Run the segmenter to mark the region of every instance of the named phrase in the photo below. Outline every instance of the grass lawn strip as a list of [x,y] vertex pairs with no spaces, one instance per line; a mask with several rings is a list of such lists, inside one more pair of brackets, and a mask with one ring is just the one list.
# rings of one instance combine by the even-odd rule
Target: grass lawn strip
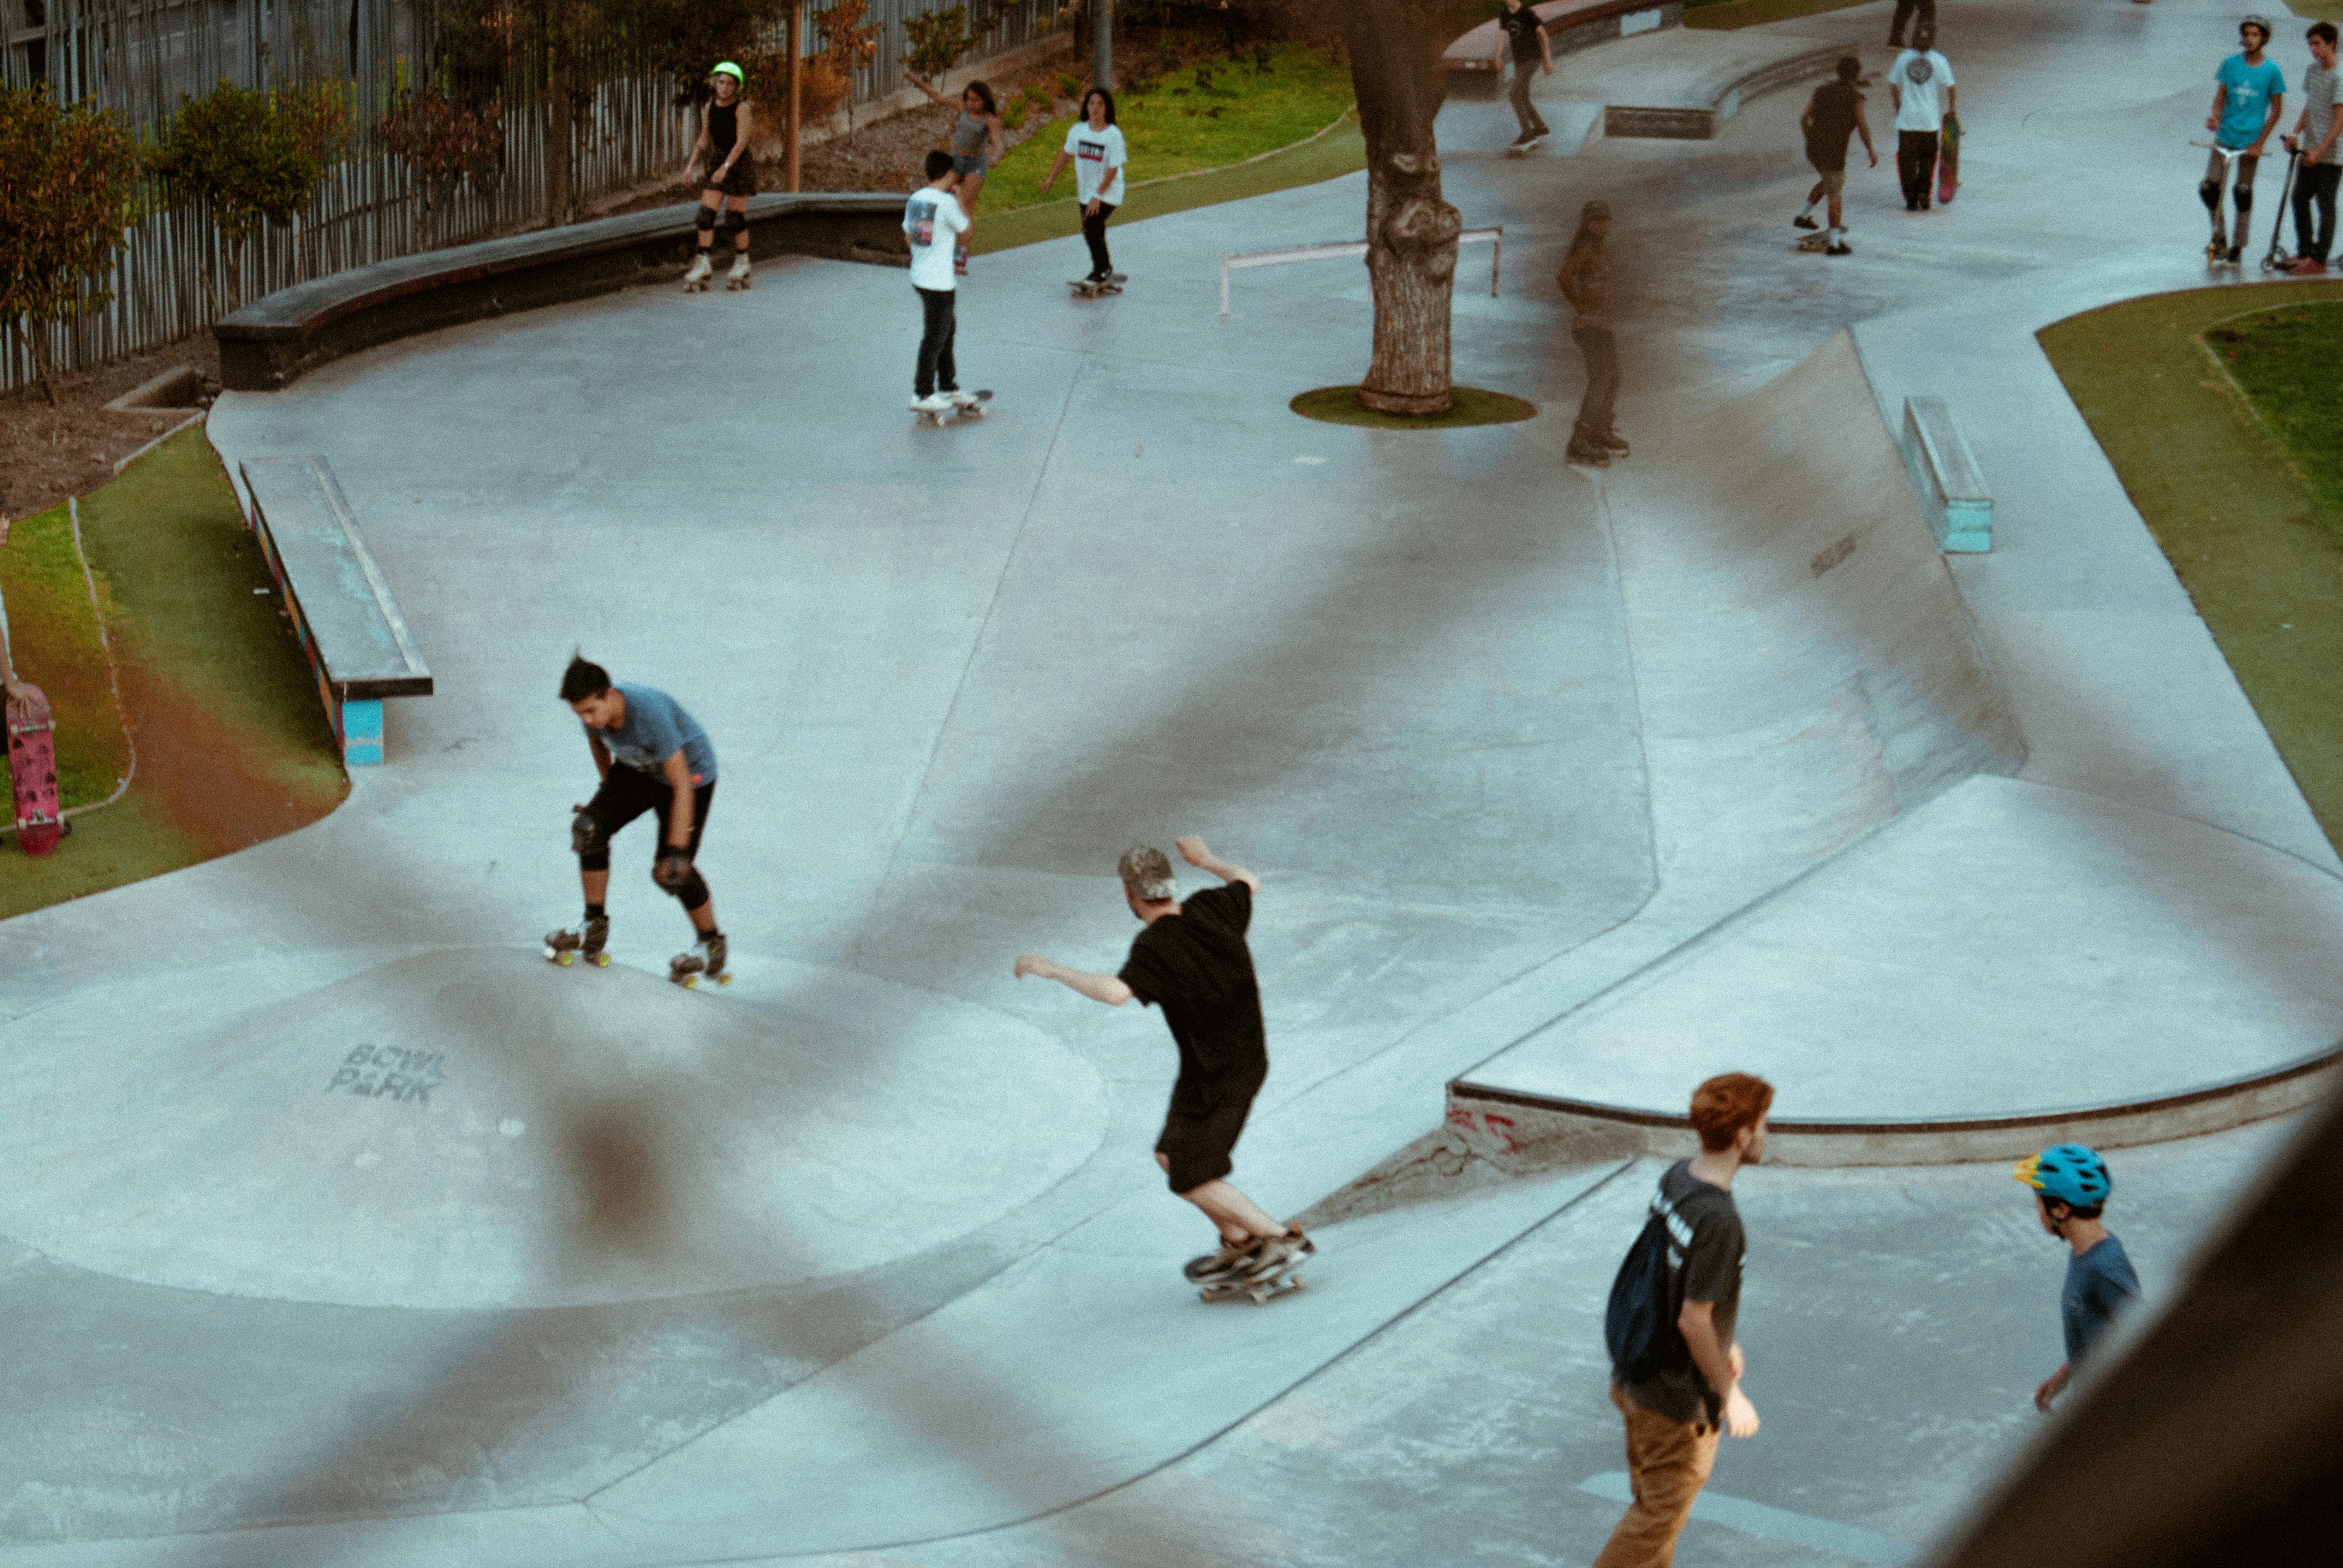
[[[2056,323],[2038,334],[2042,346],[2191,598],[2331,841],[2343,847],[2343,685],[2334,675],[2343,665],[2343,514],[2331,509],[2304,475],[2332,471],[2333,453],[2318,454],[2300,469],[2276,430],[2313,432],[2331,410],[2303,408],[2304,399],[2331,401],[2331,379],[2311,386],[2298,376],[2307,335],[2291,320],[2272,330],[2269,319],[2303,317],[2302,306],[2325,305],[2319,319],[2342,326],[2343,284],[2308,282],[2186,291],[2119,304]],[[2341,336],[2328,338],[2327,367],[2343,344]],[[2267,387],[2260,403],[2239,387]],[[2207,343],[2208,330],[2234,335]]]
[[13,524],[6,547],[0,548],[0,601],[5,601],[13,660],[19,678],[41,688],[51,703],[61,805],[68,810],[106,800],[128,769],[129,759],[108,665],[91,598],[91,584],[75,550],[68,509],[62,506]]
[[[310,672],[223,469],[199,427],[177,433],[80,503],[83,538],[113,642],[125,715],[137,742],[139,767],[129,790],[117,804],[75,818],[75,831],[49,856],[35,860],[8,847],[0,885],[0,919],[156,875],[257,843],[322,818],[344,798],[347,786]],[[13,529],[0,563],[12,586],[36,558],[45,575],[50,565],[42,516]],[[59,702],[59,725],[96,726],[78,697],[69,709]],[[111,715],[101,655],[95,697]],[[27,668],[58,702],[60,686]],[[10,588],[12,624],[18,594]]]
[[2225,372],[2292,463],[2339,544],[2343,546],[2343,400],[2337,397],[2338,354],[2343,352],[2343,301],[2330,299],[2321,303],[2240,313],[2207,327],[2200,339],[2216,367]]
[[[1268,51],[1264,73],[1251,55],[1206,61],[1169,74],[1118,102],[1118,120],[1131,151],[1128,200],[1116,212],[1115,225],[1312,184],[1357,172],[1366,166],[1363,140],[1356,123],[1347,67],[1313,49],[1288,44]],[[970,236],[971,252],[982,254],[1080,234],[1081,216],[1068,169],[1048,200],[1040,196],[1039,186],[1064,143],[1066,127],[1055,122],[1011,152],[988,179]]]

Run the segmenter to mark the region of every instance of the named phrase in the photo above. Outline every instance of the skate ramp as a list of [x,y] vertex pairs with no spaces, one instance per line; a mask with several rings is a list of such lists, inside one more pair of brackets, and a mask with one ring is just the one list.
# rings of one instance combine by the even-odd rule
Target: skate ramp
[[[791,1282],[871,1267],[940,1245],[1030,1201],[1091,1157],[1107,1124],[1099,1073],[1041,1031],[990,1010],[868,977],[742,957],[733,987],[687,991],[639,969],[558,969],[526,950],[473,948],[363,960],[344,955],[268,960],[87,992],[47,1027],[15,1026],[0,1082],[0,1231],[63,1261],[125,1278],[190,1290],[355,1306],[451,1309],[604,1302]],[[1004,1138],[1010,1121],[1051,1129],[1048,1140]]]
[[[1660,429],[1642,443],[1661,460],[1621,472],[1609,485],[1651,768],[1664,899],[1709,913],[1694,937],[1454,1081],[1451,1094],[1465,1108],[1503,1107],[1523,1138],[1546,1130],[1540,1112],[1660,1125],[1654,1146],[1672,1146],[1689,1085],[1721,1070],[1754,1070],[1776,1083],[1781,1157],[1815,1164],[1988,1158],[2056,1139],[2044,1129],[2096,1118],[2099,1141],[2191,1131],[2269,1113],[2312,1093],[2343,1025],[2343,991],[2318,957],[2343,942],[2343,883],[2317,866],[2200,821],[2016,778],[2026,748],[1914,496],[1851,338],[1843,332],[1791,371],[1707,419]],[[2105,1120],[2137,1107],[2164,1107],[2136,1127]]]

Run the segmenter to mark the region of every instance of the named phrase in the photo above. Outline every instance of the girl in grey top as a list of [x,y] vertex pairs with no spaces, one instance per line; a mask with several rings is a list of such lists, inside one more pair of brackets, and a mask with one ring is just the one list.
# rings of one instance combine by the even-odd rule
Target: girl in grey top
[[[989,168],[1004,155],[1004,130],[991,89],[982,81],[969,82],[957,101],[945,95],[916,74],[907,71],[905,78],[940,106],[959,108],[960,114],[952,133],[950,147],[959,181],[955,188],[964,215],[973,218]],[[955,272],[967,274],[967,241],[963,235],[955,255]]]

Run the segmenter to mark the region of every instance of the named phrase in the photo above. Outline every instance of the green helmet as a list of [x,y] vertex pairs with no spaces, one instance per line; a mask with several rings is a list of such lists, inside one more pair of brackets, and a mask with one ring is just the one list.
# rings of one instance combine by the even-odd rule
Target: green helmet
[[735,63],[728,60],[719,63],[709,73],[710,76],[729,74],[738,85],[745,85],[745,75],[741,67]]

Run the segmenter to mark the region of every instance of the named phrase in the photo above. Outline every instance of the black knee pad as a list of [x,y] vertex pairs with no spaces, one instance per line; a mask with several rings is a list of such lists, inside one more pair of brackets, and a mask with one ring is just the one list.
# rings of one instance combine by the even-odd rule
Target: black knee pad
[[2250,187],[2237,189],[2234,194],[2234,204],[2236,212],[2241,221],[2248,215],[2254,204],[2253,193]]
[[745,212],[734,211],[728,209],[722,218],[721,226],[725,234],[736,239],[745,232],[749,226]]
[[711,233],[717,226],[717,215],[715,211],[702,205],[697,211],[695,221],[695,229],[704,235]]
[[578,856],[582,869],[588,871],[607,871],[609,866],[609,851],[608,839],[598,818],[589,809],[580,809],[575,813],[571,826],[573,851]]
[[2208,178],[2200,183],[2199,190],[2200,199],[2209,210],[2218,210],[2221,190],[2219,183]]
[[685,881],[675,888],[668,890],[679,901],[686,911],[694,911],[707,905],[710,897],[709,891],[701,877],[695,869]]

